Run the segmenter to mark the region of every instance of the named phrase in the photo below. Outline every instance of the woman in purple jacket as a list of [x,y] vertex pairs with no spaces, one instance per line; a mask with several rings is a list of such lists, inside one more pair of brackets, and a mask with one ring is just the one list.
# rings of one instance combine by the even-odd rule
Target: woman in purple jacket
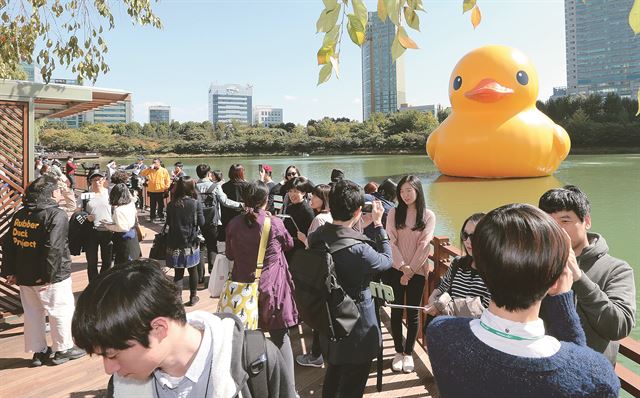
[[230,221],[226,230],[226,256],[234,262],[231,279],[239,282],[250,283],[254,282],[261,235],[265,217],[271,217],[271,226],[259,284],[259,328],[269,332],[270,338],[282,353],[290,376],[289,380],[294,384],[294,366],[292,349],[288,329],[298,324],[298,313],[293,296],[294,287],[284,252],[293,248],[293,240],[280,219],[271,216],[265,211],[268,200],[268,188],[261,180],[247,184],[243,194],[244,212]]

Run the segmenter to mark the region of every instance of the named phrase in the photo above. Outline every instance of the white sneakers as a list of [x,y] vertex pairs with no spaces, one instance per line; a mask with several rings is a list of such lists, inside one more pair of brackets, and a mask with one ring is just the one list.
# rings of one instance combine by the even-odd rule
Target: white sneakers
[[413,355],[405,355],[403,359],[402,368],[403,372],[405,373],[409,373],[413,372],[414,368],[414,362],[412,356]]
[[411,373],[414,369],[414,363],[412,355],[407,355],[400,353],[396,353],[393,358],[391,367],[392,371],[397,372]]
[[393,372],[401,372],[403,369],[404,355],[401,353],[396,353],[393,358],[391,367]]

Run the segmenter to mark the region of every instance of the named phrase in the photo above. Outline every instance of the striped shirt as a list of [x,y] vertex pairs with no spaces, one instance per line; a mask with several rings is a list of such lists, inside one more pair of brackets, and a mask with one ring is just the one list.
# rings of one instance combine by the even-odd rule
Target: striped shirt
[[[470,267],[463,267],[459,265],[461,257],[456,257],[453,261],[451,266],[442,279],[438,287],[441,292],[448,292],[452,298],[480,297],[482,303],[485,308],[489,306],[491,296],[484,282],[476,270]],[[455,265],[458,269],[452,282],[451,280],[451,273]]]

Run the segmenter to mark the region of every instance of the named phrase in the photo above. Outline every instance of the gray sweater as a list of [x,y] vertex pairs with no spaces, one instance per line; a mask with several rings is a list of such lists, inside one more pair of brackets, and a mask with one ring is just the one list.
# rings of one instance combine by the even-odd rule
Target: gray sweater
[[614,366],[619,346],[618,340],[628,336],[635,325],[636,299],[633,269],[625,261],[615,258],[608,254],[609,249],[604,238],[600,235],[595,233],[588,233],[589,244],[577,258],[582,274],[581,278],[574,282],[572,289],[575,293],[577,301],[577,311],[586,335],[587,345],[593,349],[604,354]]

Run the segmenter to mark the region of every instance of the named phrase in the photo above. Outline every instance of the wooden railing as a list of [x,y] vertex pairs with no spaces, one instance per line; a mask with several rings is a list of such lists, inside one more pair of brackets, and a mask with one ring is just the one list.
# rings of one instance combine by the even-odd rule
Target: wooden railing
[[[434,237],[431,243],[432,248],[432,253],[429,258],[433,265],[433,269],[425,283],[422,305],[426,305],[428,299],[431,293],[437,286],[440,280],[445,274],[449,268],[453,257],[461,255],[461,250],[451,245],[447,237],[438,236],[440,237]],[[635,397],[640,397],[640,374],[626,367],[617,361],[615,369],[620,381],[622,389]],[[640,342],[628,337],[620,340],[620,347],[619,354],[631,360],[635,365],[640,366]],[[421,312],[418,335],[418,342],[427,350],[425,337],[423,334],[423,329],[425,313]]]

